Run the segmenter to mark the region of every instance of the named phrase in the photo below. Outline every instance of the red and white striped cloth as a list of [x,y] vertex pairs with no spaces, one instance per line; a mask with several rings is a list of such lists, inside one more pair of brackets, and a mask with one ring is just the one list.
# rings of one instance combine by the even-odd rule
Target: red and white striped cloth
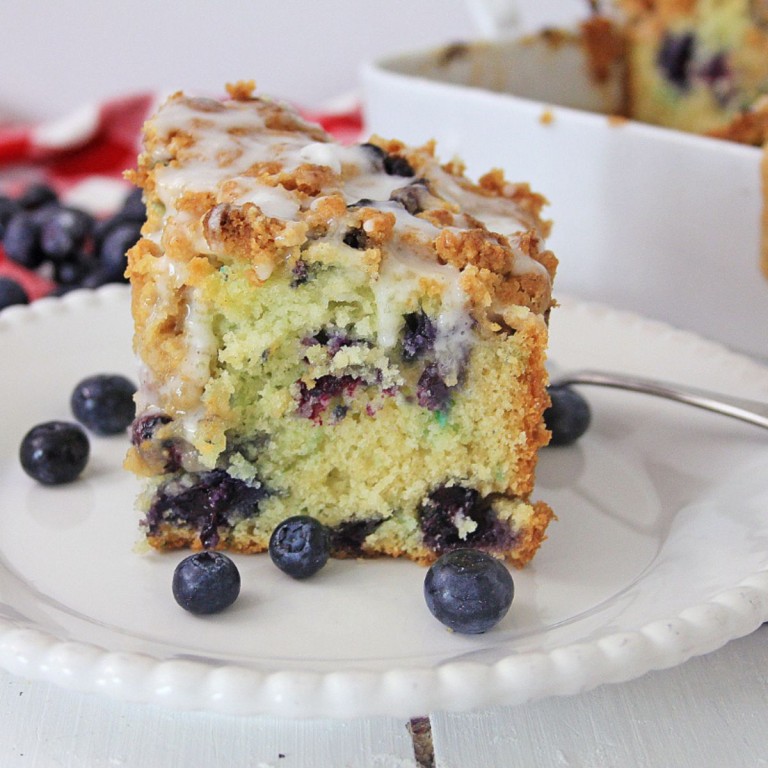
[[[0,193],[16,195],[31,183],[44,182],[52,186],[66,203],[84,207],[95,213],[109,213],[127,193],[127,186],[122,177],[123,172],[135,165],[143,125],[158,103],[159,97],[151,92],[112,99],[104,103],[84,106],[57,120],[43,124],[0,125]],[[362,128],[361,112],[357,107],[341,111],[316,112],[300,110],[306,118],[319,123],[341,142],[352,142],[359,140]],[[10,262],[0,250],[0,274],[12,277],[21,283],[33,299],[47,294],[54,287],[49,281]]]

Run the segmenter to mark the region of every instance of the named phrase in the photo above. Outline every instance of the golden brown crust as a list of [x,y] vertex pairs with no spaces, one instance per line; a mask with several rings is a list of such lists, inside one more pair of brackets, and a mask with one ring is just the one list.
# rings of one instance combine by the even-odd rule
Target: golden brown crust
[[521,568],[531,561],[546,538],[546,532],[550,522],[557,519],[553,511],[546,503],[539,501],[534,504],[534,514],[528,527],[523,531],[514,551],[508,559],[514,567]]
[[237,100],[246,101],[252,98],[256,87],[255,80],[246,80],[226,84],[226,90],[232,100]]
[[723,139],[753,146],[763,146],[768,138],[768,104],[763,104],[754,109],[741,113],[728,123],[715,129],[708,131],[706,135],[714,138]]

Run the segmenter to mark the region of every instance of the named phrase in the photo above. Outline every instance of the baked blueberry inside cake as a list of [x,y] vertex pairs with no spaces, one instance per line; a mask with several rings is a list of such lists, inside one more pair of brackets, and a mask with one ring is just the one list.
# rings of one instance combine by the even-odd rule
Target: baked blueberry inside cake
[[139,504],[146,538],[154,548],[192,547],[254,552],[267,550],[270,534],[285,517],[308,514],[329,526],[333,556],[404,556],[425,563],[456,547],[476,547],[523,566],[536,552],[553,513],[545,503],[531,500],[538,449],[549,440],[541,416],[548,403],[544,362],[555,258],[543,245],[549,224],[540,218],[544,199],[524,184],[512,184],[496,169],[472,183],[458,161],[440,163],[431,144],[416,148],[380,138],[345,147],[280,103],[253,94],[253,84],[230,86],[228,100],[173,95],[148,122],[134,180],[143,190],[148,212],[142,238],[129,254],[135,350],[142,366],[128,467],[145,479]]

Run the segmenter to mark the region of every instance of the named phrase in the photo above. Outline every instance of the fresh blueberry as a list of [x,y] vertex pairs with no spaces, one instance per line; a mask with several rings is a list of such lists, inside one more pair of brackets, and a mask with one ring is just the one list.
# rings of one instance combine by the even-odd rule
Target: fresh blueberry
[[94,247],[96,251],[100,250],[102,243],[109,233],[120,223],[124,223],[118,213],[112,216],[95,220],[92,235]]
[[89,456],[90,448],[87,436],[77,424],[59,421],[52,421],[37,425],[28,432],[23,439],[20,447],[19,456],[22,467],[27,474],[44,485],[55,485],[68,483],[76,479],[86,466]]
[[118,215],[127,220],[131,220],[143,222],[146,217],[146,207],[143,198],[143,190],[140,188],[133,188],[126,196]]
[[230,558],[219,552],[204,551],[186,557],[175,567],[172,583],[172,592],[177,603],[187,611],[200,615],[217,613],[232,605],[240,593],[241,579],[236,565]]
[[317,573],[327,562],[330,551],[330,536],[327,527],[315,519],[304,515],[299,515],[284,520],[273,531],[269,544],[269,552],[272,560],[278,568],[295,579],[305,579]]
[[94,225],[93,232],[93,238],[95,249],[98,252],[106,238],[117,228],[124,225],[129,225],[133,227],[135,231],[139,230],[146,218],[144,214],[140,215],[135,211],[130,208],[124,208],[119,210],[111,216],[106,218],[97,220]]
[[133,397],[136,391],[136,385],[124,376],[113,374],[98,374],[86,378],[79,382],[73,391],[70,400],[71,410],[78,421],[94,433],[101,435],[111,435],[123,432],[130,426],[135,416],[135,408]]
[[96,268],[95,260],[88,253],[81,252],[72,255],[64,259],[55,261],[53,267],[54,279],[58,285],[65,288],[69,288],[79,286]]
[[112,272],[97,264],[97,266],[86,274],[82,279],[79,287],[90,289],[95,289],[105,285],[123,281],[122,275],[117,276]]
[[79,209],[67,207],[60,207],[49,215],[41,225],[40,234],[40,246],[47,257],[55,260],[69,257],[82,249],[93,228],[93,218],[87,213]]
[[0,277],[0,310],[9,306],[29,303],[29,298],[23,287],[13,279],[6,277]]
[[33,212],[22,210],[10,217],[5,230],[2,242],[7,257],[16,263],[29,269],[35,269],[43,263],[45,256],[40,246],[40,225]]
[[98,256],[104,274],[112,278],[107,282],[115,282],[123,280],[127,264],[126,252],[140,239],[141,222],[127,221],[114,226],[106,236],[100,246]]
[[429,569],[424,580],[424,595],[428,608],[435,618],[455,632],[470,634],[483,633],[497,624],[508,612],[514,596],[514,582],[506,566],[499,560],[483,552],[470,549],[458,549],[441,556]]
[[0,195],[0,239],[4,235],[5,229],[11,217],[20,210],[20,207],[16,201],[4,195]]
[[62,297],[73,291],[81,286],[77,284],[73,284],[69,285],[65,284],[59,284],[47,295],[53,297]]
[[17,201],[20,206],[27,210],[35,210],[51,203],[56,203],[58,200],[58,196],[55,190],[45,183],[38,183],[30,185],[18,198]]
[[544,421],[546,426],[552,433],[550,445],[555,446],[564,446],[571,445],[587,431],[591,421],[591,411],[588,403],[576,390],[568,386],[550,386],[548,390],[552,404],[544,411]]

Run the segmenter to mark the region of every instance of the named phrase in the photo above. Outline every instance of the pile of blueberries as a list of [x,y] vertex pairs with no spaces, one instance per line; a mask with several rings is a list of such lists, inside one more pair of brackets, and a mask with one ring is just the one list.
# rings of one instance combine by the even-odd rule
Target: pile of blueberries
[[[127,194],[119,210],[109,217],[97,218],[82,209],[63,204],[54,189],[45,184],[33,184],[16,198],[0,195],[0,239],[7,258],[25,269],[42,273],[56,284],[55,295],[61,295],[75,288],[96,288],[104,284],[125,281],[126,251],[137,242],[146,213],[140,189],[134,189]],[[0,277],[0,310],[10,305],[28,303],[29,298],[21,285],[10,277]]]
[[[113,435],[126,431],[133,418],[135,385],[122,375],[100,374],[83,379],[75,388],[70,399],[71,410],[77,422],[53,421],[34,426],[22,440],[19,455],[25,473],[44,485],[57,485],[74,481],[87,465],[90,449],[88,437],[82,427],[98,435]],[[514,583],[506,565],[483,551],[461,548],[446,552],[428,569],[423,586],[426,605],[435,618],[453,631],[468,634],[483,633],[497,624],[508,612],[514,596]],[[172,592],[177,603],[187,611],[199,615],[218,613],[233,604],[240,594],[241,580],[237,566],[226,554],[206,549],[181,560],[173,573]],[[275,528],[269,543],[269,556],[279,569],[294,579],[306,579],[318,573],[330,557],[331,538],[329,529],[313,517],[301,515],[286,519]],[[591,417],[588,403],[570,387],[550,387],[552,405],[545,413],[545,422],[553,434],[552,445],[571,445],[588,429]]]

